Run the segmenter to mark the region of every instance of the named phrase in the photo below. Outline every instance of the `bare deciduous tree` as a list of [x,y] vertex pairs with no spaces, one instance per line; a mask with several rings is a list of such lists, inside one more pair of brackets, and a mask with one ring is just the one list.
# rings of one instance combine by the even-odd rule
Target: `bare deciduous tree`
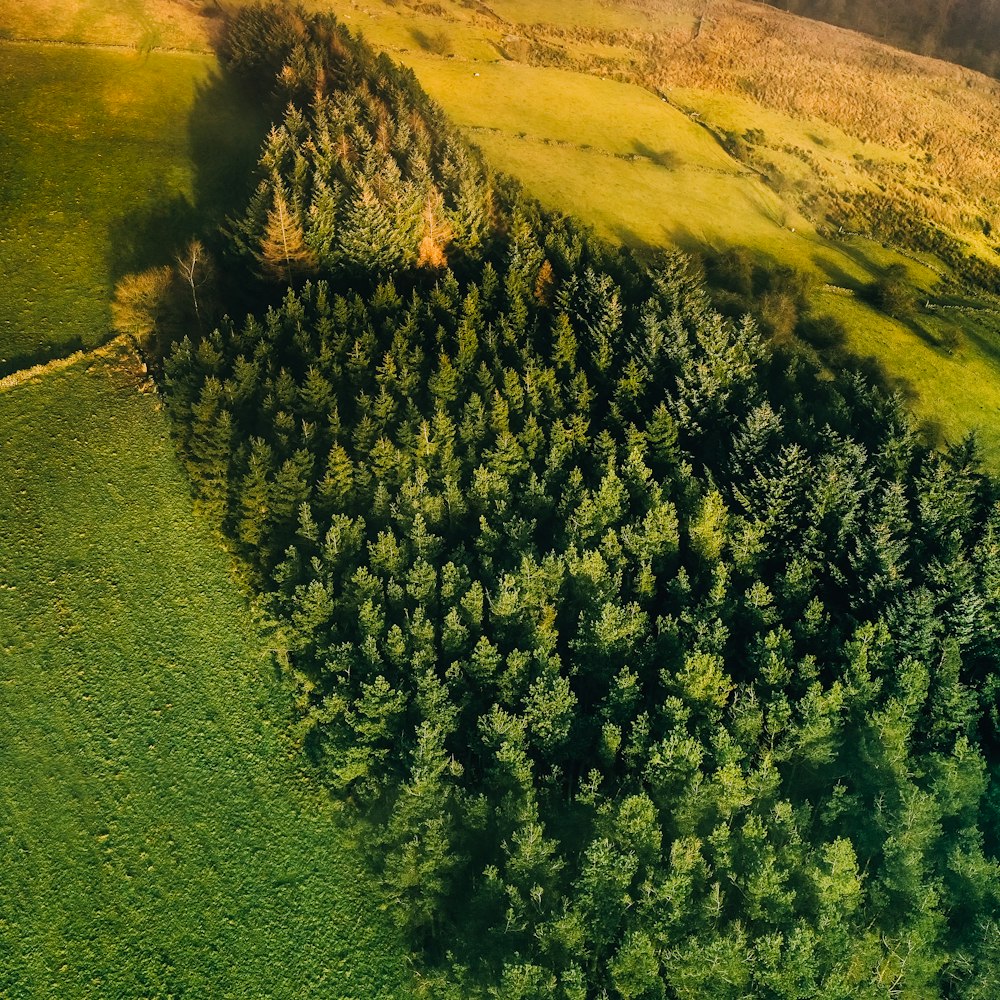
[[190,290],[196,320],[200,329],[202,323],[201,306],[199,299],[199,290],[209,283],[214,273],[214,263],[200,239],[191,239],[182,253],[178,254],[175,258],[177,272]]

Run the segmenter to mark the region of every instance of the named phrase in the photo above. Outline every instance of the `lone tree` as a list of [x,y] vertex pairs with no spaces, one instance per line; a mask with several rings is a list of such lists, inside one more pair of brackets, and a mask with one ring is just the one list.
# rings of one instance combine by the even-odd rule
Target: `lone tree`
[[439,190],[432,187],[426,198],[423,213],[423,237],[419,245],[417,265],[434,270],[439,270],[447,267],[447,249],[453,237],[453,231],[445,215],[443,198]]
[[201,304],[199,297],[199,291],[209,284],[214,274],[214,263],[200,239],[192,239],[183,252],[174,257],[177,273],[190,290],[192,303],[198,327],[202,329]]
[[169,266],[163,265],[138,273],[125,275],[116,285],[114,298],[111,305],[112,327],[119,333],[133,337],[142,349],[157,352],[165,336],[172,288],[175,278],[174,272]]
[[907,269],[901,264],[893,264],[888,268],[883,276],[871,286],[871,293],[874,304],[885,314],[897,319],[909,319],[915,314],[916,298],[914,290],[908,279]]

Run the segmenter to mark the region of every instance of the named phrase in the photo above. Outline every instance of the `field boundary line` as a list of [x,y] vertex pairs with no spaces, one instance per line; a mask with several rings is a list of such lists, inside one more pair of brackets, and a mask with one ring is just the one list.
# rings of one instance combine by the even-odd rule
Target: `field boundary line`
[[46,46],[127,53],[143,56],[153,53],[161,53],[173,55],[183,55],[204,57],[216,55],[211,49],[190,49],[167,46],[153,46],[145,47],[137,44],[88,42],[71,40],[19,37],[0,37],[0,45],[39,46]]
[[112,357],[122,349],[128,350],[131,346],[127,335],[120,335],[102,345],[90,349],[77,351],[67,356],[18,370],[0,379],[0,394],[22,385],[40,380],[47,376],[64,370],[86,359]]

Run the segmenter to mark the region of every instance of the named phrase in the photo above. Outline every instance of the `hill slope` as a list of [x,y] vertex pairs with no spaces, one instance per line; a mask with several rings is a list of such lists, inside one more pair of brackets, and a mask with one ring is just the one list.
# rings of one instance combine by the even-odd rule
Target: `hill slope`
[[861,0],[779,0],[775,5],[796,13],[867,33],[899,47],[954,62],[995,76],[1000,70],[1000,55],[996,50],[1000,38],[1000,5],[994,0],[960,0],[956,3],[943,0],[883,0],[875,5]]
[[[601,233],[634,246],[680,246],[709,255],[740,245],[767,267],[791,266],[809,277],[807,297],[815,314],[831,314],[843,323],[848,351],[878,361],[918,414],[949,441],[977,426],[992,466],[1000,466],[1000,367],[995,346],[1000,338],[1000,304],[994,294],[967,282],[981,272],[986,285],[995,286],[1000,164],[991,136],[997,132],[997,83],[972,72],[899,52],[861,36],[760,6],[731,0],[705,7],[690,0],[564,4],[523,0],[471,5],[443,0],[434,7],[404,1],[366,5],[328,4],[414,70],[422,83],[498,166],[514,174],[547,205],[593,223]],[[902,267],[919,308],[903,321],[877,309],[868,291],[894,266]]]
[[[496,0],[494,4],[374,2],[361,6],[336,0],[310,0],[308,7],[334,10],[414,68],[422,83],[502,169],[509,170],[553,208],[573,213],[609,236],[636,246],[677,246],[711,255],[741,245],[768,267],[792,266],[809,276],[808,300],[815,314],[830,314],[842,323],[845,349],[879,364],[936,436],[953,441],[977,426],[989,461],[1000,468],[1000,303],[980,288],[967,288],[967,274],[1000,261],[992,232],[997,219],[996,83],[969,72],[895,51],[861,36],[813,23],[756,3],[713,2],[709,8],[694,0],[667,0],[559,3],[548,0]],[[35,34],[67,40],[107,39],[132,44],[185,45],[208,49],[219,24],[218,6],[143,0],[111,19],[104,0],[46,0],[41,17],[27,23],[22,4],[0,4],[0,22],[16,35]],[[905,320],[885,314],[871,301],[870,290],[894,266],[903,267],[918,309]],[[37,320],[48,306],[31,292],[32,258],[10,252],[27,318]],[[30,322],[24,325],[38,348],[45,343]],[[574,129],[563,125],[565,108],[574,108]]]

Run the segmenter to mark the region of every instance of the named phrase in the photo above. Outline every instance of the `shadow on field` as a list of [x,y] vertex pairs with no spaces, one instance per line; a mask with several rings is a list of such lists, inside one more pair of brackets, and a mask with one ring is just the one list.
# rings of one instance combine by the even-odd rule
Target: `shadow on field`
[[609,229],[614,238],[624,246],[635,252],[641,252],[648,253],[652,251],[650,244],[628,227],[619,223],[614,223],[609,226]]
[[[1000,322],[985,316],[981,318],[967,317],[963,320],[952,320],[948,325],[953,339],[957,344],[963,340],[975,348],[977,352],[990,359],[993,364],[1000,367]],[[948,339],[947,332],[942,339]]]
[[904,327],[927,346],[936,350],[948,351],[948,347],[945,343],[914,316],[910,317],[901,318],[897,320]]
[[255,183],[255,169],[259,152],[272,120],[271,110],[259,94],[251,94],[225,73],[215,70],[197,87],[188,122],[189,153],[192,172],[192,198],[167,191],[166,186],[151,192],[147,202],[112,222],[108,266],[115,282],[124,275],[171,262],[191,238],[199,238],[212,249],[220,249],[219,228],[228,216],[243,211]]
[[657,166],[670,170],[676,169],[683,164],[680,158],[671,148],[658,151],[637,139],[631,143],[636,154],[648,160]]
[[21,353],[0,361],[0,379],[17,372],[39,365],[45,365],[52,361],[64,358],[78,351],[94,348],[94,343],[86,344],[81,336],[77,335],[70,338],[65,338],[54,344],[49,344],[34,351]]
[[[836,249],[846,258],[851,261],[866,274],[870,275],[873,281],[882,274],[882,267],[868,255],[862,248],[847,240],[838,240],[835,244]],[[853,286],[858,284],[856,277]]]
[[818,253],[812,255],[812,261],[828,280],[830,284],[856,292],[861,290],[862,286],[854,275],[849,273],[824,254]]
[[200,227],[198,209],[185,196],[175,195],[162,201],[154,200],[114,220],[110,225],[108,266],[113,280],[117,282],[125,273],[141,271],[167,262]]

